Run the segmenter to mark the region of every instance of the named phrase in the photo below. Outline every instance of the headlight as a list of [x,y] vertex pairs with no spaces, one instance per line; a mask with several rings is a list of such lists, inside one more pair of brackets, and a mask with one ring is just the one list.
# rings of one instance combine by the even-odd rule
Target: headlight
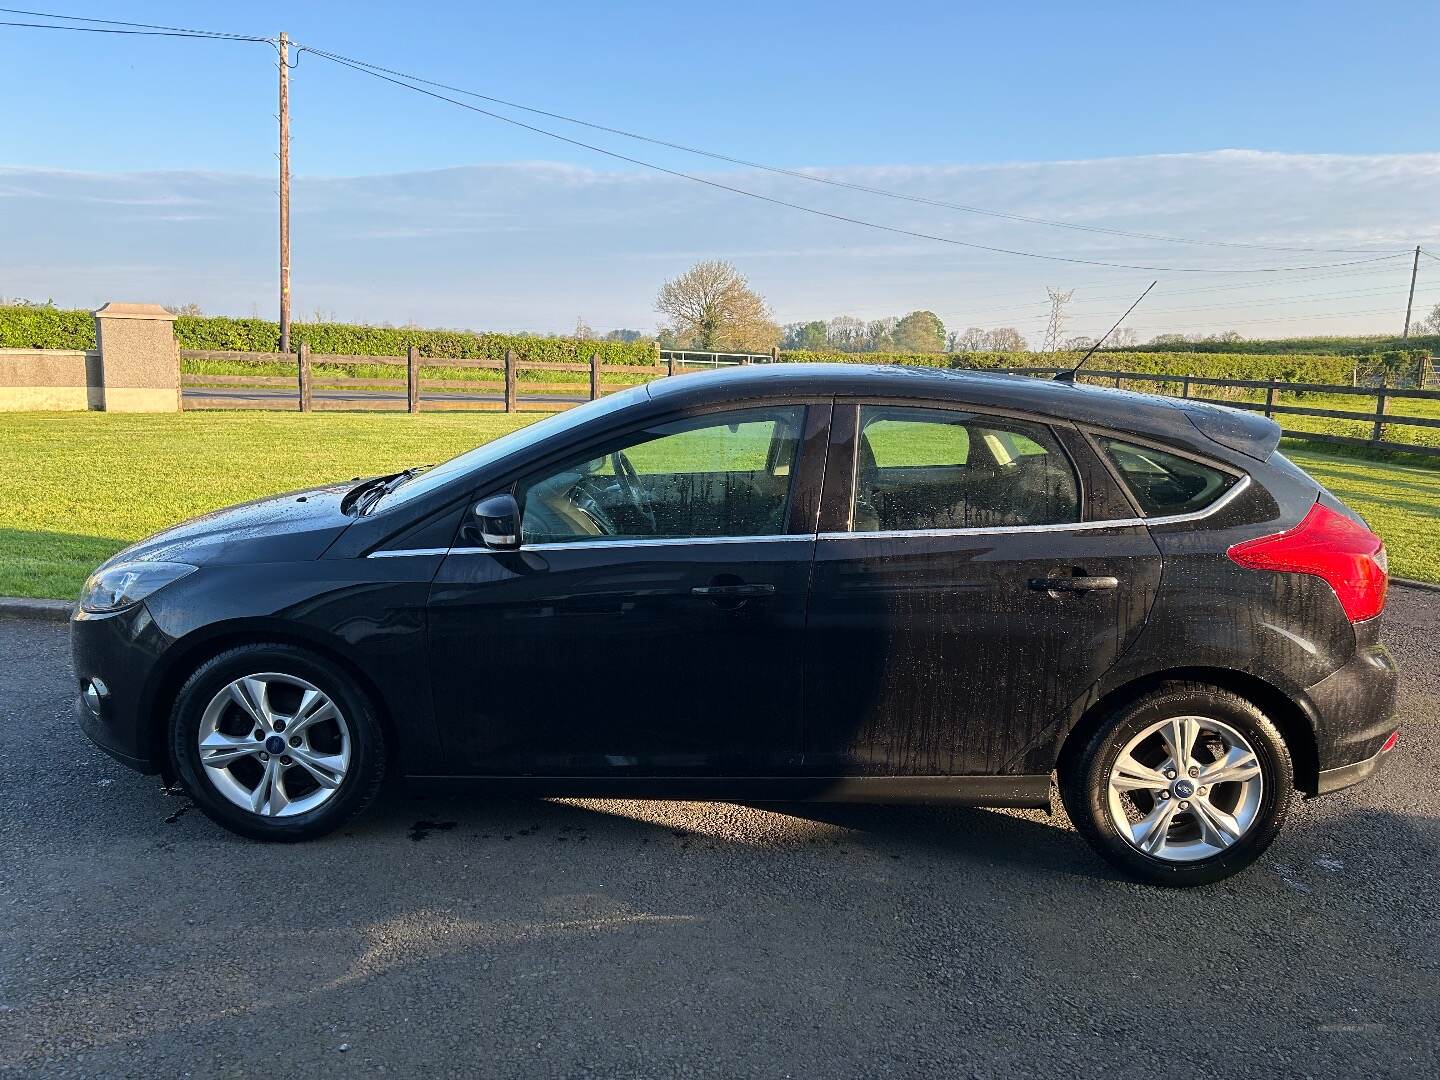
[[118,564],[104,569],[90,576],[85,585],[80,598],[80,606],[85,612],[94,613],[114,612],[137,603],[161,588],[195,571],[197,566],[179,563],[142,561]]

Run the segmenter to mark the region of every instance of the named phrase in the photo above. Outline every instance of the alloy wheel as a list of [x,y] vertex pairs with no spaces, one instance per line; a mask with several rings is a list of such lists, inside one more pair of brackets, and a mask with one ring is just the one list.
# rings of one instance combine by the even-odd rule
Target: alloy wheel
[[311,811],[331,800],[341,785],[350,766],[352,741],[349,727],[339,708],[322,690],[298,676],[264,671],[235,679],[215,694],[202,715],[198,732],[198,755],[205,777],[220,794],[237,807],[263,817],[288,817]]
[[1249,740],[1234,727],[1214,719],[1187,714],[1152,723],[1128,741],[1112,765],[1108,781],[1108,807],[1114,827],[1131,846],[1147,856],[1170,862],[1193,862],[1225,852],[1246,835],[1258,817],[1265,786],[1260,761]]

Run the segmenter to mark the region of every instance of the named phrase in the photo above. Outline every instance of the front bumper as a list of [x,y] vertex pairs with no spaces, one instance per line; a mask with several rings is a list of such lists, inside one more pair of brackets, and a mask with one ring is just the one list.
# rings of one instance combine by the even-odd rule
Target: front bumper
[[[116,613],[97,615],[75,610],[70,623],[73,667],[77,680],[77,708],[80,727],[95,745],[120,762],[146,775],[160,772],[162,734],[153,722],[147,699],[157,660],[167,643],[143,603]],[[97,677],[104,681],[107,693],[98,704],[86,702],[83,691],[86,684]]]

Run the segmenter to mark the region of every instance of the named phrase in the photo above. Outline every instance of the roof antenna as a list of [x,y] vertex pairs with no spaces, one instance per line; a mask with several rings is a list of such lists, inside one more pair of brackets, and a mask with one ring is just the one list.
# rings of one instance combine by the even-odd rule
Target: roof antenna
[[1121,317],[1100,339],[1096,341],[1073,368],[1059,372],[1053,376],[1053,381],[1074,383],[1080,369],[1103,343],[1121,324],[1139,304],[1159,280],[1153,280]]

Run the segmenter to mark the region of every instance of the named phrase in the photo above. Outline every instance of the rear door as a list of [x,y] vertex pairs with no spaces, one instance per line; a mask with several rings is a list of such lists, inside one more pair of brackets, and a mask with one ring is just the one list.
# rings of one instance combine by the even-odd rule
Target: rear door
[[1128,507],[1115,506],[1116,488],[1077,432],[1063,425],[957,407],[862,402],[836,405],[810,603],[806,661],[805,764],[811,775],[934,775],[1019,773],[1027,770],[1026,758],[1138,634],[1159,580],[1161,558],[1147,530]]

